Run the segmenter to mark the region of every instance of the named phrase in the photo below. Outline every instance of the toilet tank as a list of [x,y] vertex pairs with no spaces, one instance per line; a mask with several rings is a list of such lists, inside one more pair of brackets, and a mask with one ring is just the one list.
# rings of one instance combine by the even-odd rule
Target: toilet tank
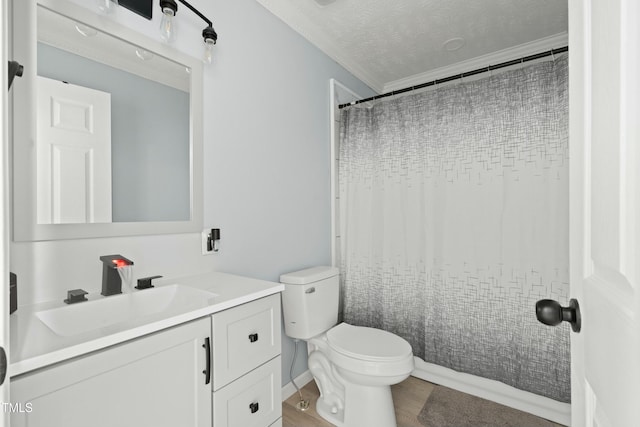
[[338,320],[339,290],[339,270],[334,267],[314,267],[311,268],[281,275],[279,281],[285,285],[285,289],[282,293],[282,302],[285,330],[286,335],[292,338],[307,340],[328,330],[334,326]]

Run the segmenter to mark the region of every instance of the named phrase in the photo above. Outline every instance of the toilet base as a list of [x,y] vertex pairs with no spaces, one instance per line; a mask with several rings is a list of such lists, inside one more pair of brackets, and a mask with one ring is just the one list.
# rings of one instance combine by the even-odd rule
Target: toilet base
[[336,408],[334,405],[330,405],[325,402],[322,398],[319,398],[316,403],[316,412],[323,418],[327,421],[336,426],[341,427],[345,426],[344,421],[344,410]]
[[350,383],[345,385],[345,410],[339,409],[324,402],[322,398],[319,398],[316,404],[316,410],[319,415],[329,422],[338,427],[397,427],[394,408],[390,386],[364,386]]

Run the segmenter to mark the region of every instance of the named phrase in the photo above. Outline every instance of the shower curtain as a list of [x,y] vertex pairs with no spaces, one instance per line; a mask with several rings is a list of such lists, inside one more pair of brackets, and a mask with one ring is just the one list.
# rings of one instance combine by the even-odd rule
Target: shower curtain
[[491,379],[563,402],[570,401],[569,328],[566,323],[554,329],[536,322],[535,302],[546,297],[568,303],[568,65],[566,56],[470,82],[462,82],[430,91],[367,105],[350,106],[341,111],[339,162],[339,202],[340,262],[344,320],[353,324],[381,328],[402,336],[411,343],[414,354],[428,362]]

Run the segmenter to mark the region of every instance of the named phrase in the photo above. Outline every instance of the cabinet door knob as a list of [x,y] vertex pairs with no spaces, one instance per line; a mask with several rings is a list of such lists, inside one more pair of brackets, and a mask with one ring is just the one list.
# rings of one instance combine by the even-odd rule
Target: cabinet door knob
[[259,409],[259,404],[258,402],[254,402],[249,405],[249,406],[251,413],[254,413],[258,411]]
[[254,334],[249,334],[248,338],[251,343],[258,341],[258,333],[252,333]]

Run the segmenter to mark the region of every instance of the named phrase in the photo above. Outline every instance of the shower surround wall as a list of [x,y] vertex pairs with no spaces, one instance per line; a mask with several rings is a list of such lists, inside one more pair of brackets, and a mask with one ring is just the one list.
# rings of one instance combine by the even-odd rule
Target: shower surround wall
[[570,401],[569,326],[550,328],[536,322],[534,305],[538,299],[551,298],[568,302],[568,118],[567,57],[563,57],[471,82],[462,82],[435,90],[365,106],[346,107],[342,112],[339,173],[340,189],[340,249],[345,322],[387,329],[409,340],[416,355],[432,363],[490,379],[563,402]]

